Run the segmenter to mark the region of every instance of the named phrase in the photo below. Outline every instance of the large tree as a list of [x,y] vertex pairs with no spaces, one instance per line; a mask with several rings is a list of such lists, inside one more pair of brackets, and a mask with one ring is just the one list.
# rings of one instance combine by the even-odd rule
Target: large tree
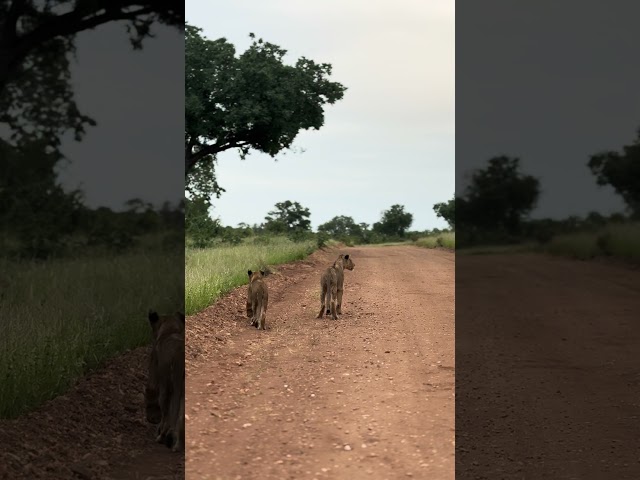
[[438,203],[433,206],[433,210],[435,211],[437,217],[442,218],[449,224],[450,228],[455,228],[455,195],[452,199],[447,202]]
[[77,34],[110,22],[120,22],[126,25],[133,48],[141,48],[143,39],[152,35],[153,23],[162,23],[182,28],[184,24],[184,3],[162,0],[0,0],[0,136],[0,223],[20,239],[26,253],[44,257],[55,249],[63,237],[79,227],[79,218],[86,214],[80,206],[81,194],[77,191],[65,193],[57,181],[57,167],[64,159],[59,147],[64,134],[71,133],[80,141],[87,127],[96,123],[78,109],[70,70]]
[[63,134],[71,130],[79,140],[85,130],[85,126],[95,124],[90,117],[81,113],[76,103],[70,72],[71,59],[75,51],[75,39],[77,34],[106,23],[121,21],[126,24],[134,48],[141,48],[143,39],[152,35],[151,26],[156,22],[182,27],[184,23],[184,2],[158,0],[0,0],[0,126],[9,127],[12,144],[18,145],[35,140],[43,141],[51,148],[58,148]]
[[335,238],[348,237],[350,236],[359,237],[363,234],[363,229],[361,225],[355,223],[352,217],[346,216],[336,216],[327,222],[318,226],[318,231],[326,233]]
[[479,228],[483,230],[503,230],[512,234],[519,233],[523,219],[535,207],[540,191],[538,179],[529,175],[525,175],[520,172],[520,159],[504,156],[500,156],[489,159],[487,168],[476,170],[471,177],[471,181],[462,196],[456,198],[456,202],[459,224],[463,224],[463,231],[467,226]]
[[276,203],[275,210],[269,212],[266,218],[265,229],[270,232],[275,233],[290,233],[294,231],[311,231],[310,212],[308,208],[304,208],[300,203],[288,201]]
[[284,149],[290,148],[300,130],[321,128],[324,123],[324,106],[342,99],[345,89],[341,84],[329,81],[332,70],[331,64],[317,63],[302,56],[293,66],[283,62],[286,50],[250,35],[254,42],[245,52],[237,56],[234,46],[224,38],[210,40],[201,35],[201,29],[187,24],[185,51],[186,74],[185,81],[185,169],[187,176],[199,162],[211,165],[217,153],[236,148],[243,159],[251,149],[273,156]]
[[595,175],[598,185],[610,185],[623,199],[629,209],[636,218],[640,218],[640,130],[638,130],[636,137],[630,145],[624,145],[621,152],[611,151],[604,152],[591,156],[588,165],[593,174]]
[[406,231],[411,225],[413,221],[413,214],[404,211],[404,206],[396,204],[392,206],[387,210],[382,213],[382,217],[380,221],[373,224],[373,230],[376,232],[393,236],[404,237]]

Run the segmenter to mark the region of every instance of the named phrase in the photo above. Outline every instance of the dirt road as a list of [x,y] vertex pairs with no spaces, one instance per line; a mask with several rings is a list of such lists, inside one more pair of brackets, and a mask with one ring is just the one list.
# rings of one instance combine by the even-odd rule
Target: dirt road
[[458,255],[456,269],[456,293],[460,301],[456,313],[456,349],[458,373],[456,380],[456,476],[460,479],[640,479],[640,446],[640,375],[638,371],[638,350],[640,343],[640,271],[594,261],[584,262],[538,255],[500,255],[466,256]]
[[336,259],[338,251],[317,252],[306,261],[278,268],[278,273],[266,278],[270,291],[266,333],[248,327],[245,315],[245,287],[237,290],[200,314],[187,318],[187,431],[186,474],[188,479],[381,479],[414,478],[436,480],[454,478],[454,392],[455,377],[454,350],[454,253],[409,247],[342,248],[354,258],[355,270],[345,272],[345,291],[342,316],[337,320],[315,318],[319,309],[319,273]]
[[184,456],[154,442],[154,426],[147,423],[145,417],[143,391],[150,347],[141,347],[114,358],[102,368],[82,378],[67,392],[22,417],[12,420],[0,420],[0,479],[57,480],[171,480],[184,478]]

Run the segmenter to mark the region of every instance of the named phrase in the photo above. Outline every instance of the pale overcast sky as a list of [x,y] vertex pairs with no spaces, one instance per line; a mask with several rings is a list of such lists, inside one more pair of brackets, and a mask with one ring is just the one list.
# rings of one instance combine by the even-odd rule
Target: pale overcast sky
[[63,143],[63,150],[70,161],[58,177],[68,189],[81,187],[85,194],[85,203],[91,207],[106,206],[120,210],[128,199],[139,197],[158,206],[168,200],[174,204],[184,197],[184,36],[177,29],[163,26],[154,26],[156,37],[145,40],[143,51],[134,51],[129,43],[124,24],[112,23],[79,34],[77,38],[77,61],[72,64],[73,82],[79,109],[97,121],[97,126],[87,128],[87,134],[82,142],[75,142],[69,135]]
[[599,187],[587,166],[590,156],[603,150],[619,150],[633,141],[640,123],[640,62],[635,61],[640,40],[640,31],[637,27],[639,5],[637,1],[615,2],[615,7],[599,0],[578,0],[523,2],[488,0],[483,2],[467,2],[457,13],[457,99],[458,103],[456,169],[459,192],[466,185],[465,176],[471,169],[483,166],[490,157],[503,153],[521,158],[524,171],[540,178],[542,194],[533,216],[563,218],[595,211],[607,214],[624,210],[624,203],[611,187]]
[[203,29],[203,34],[210,39],[226,37],[240,54],[250,45],[249,32],[289,50],[285,60],[292,63],[301,56],[334,65],[332,78],[348,88],[342,101],[327,107],[324,127],[318,131],[301,132],[293,145],[305,152],[280,154],[277,162],[265,155],[253,153],[243,162],[234,150],[219,155],[217,173],[219,182],[227,191],[214,204],[212,215],[220,218],[225,225],[261,223],[277,201],[293,200],[310,209],[313,229],[337,215],[351,215],[356,222],[372,223],[379,220],[381,212],[394,204],[403,204],[414,216],[413,229],[442,228],[447,224],[434,215],[433,204],[450,199],[454,193],[455,175],[455,20],[454,3],[450,0],[402,0],[394,2],[366,0],[307,2],[249,0],[234,2],[212,2],[208,0],[187,0],[186,21]]

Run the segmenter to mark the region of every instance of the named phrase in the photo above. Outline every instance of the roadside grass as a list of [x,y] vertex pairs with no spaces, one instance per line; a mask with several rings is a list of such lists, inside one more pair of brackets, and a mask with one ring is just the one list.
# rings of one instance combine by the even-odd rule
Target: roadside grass
[[413,243],[416,245],[425,248],[445,248],[455,250],[455,232],[446,232],[439,234],[420,238]]
[[124,255],[63,259],[44,262],[18,261],[0,259],[0,406],[0,418],[12,418],[64,392],[79,378],[108,359],[128,349],[150,343],[150,335],[147,314],[150,308],[169,313],[181,309],[183,305],[184,271],[175,267],[183,262],[165,253],[133,253]]
[[457,252],[462,255],[473,255],[519,253],[543,253],[583,260],[606,257],[614,258],[626,261],[640,262],[640,223],[608,225],[595,232],[579,232],[568,234],[557,235],[548,242],[544,244],[532,242],[510,245],[490,245],[460,248]]
[[544,247],[544,251],[556,255],[561,255],[579,259],[589,259],[597,257],[606,256],[635,261],[640,261],[640,223],[630,223],[628,224],[617,224],[607,226],[597,232],[568,234],[555,237]]
[[411,244],[412,243],[408,240],[406,241],[385,242],[381,243],[361,244],[358,245],[359,248],[374,247],[398,246],[399,246]]
[[223,246],[201,249],[187,248],[185,258],[185,307],[187,315],[191,315],[200,311],[212,304],[224,294],[237,287],[247,283],[248,279],[247,270],[261,269],[269,265],[275,265],[303,259],[318,248],[315,240],[299,242],[293,242],[285,237],[256,237],[248,239],[241,244],[233,246]]

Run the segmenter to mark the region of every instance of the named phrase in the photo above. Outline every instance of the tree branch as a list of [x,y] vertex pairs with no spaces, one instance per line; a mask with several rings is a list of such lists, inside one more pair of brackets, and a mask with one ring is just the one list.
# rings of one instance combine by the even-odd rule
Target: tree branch
[[235,141],[222,144],[202,145],[198,152],[193,153],[188,148],[185,157],[185,174],[186,176],[198,162],[207,156],[212,155],[233,148],[238,148],[246,145],[249,143],[242,141]]
[[[132,20],[142,15],[153,13],[153,8],[149,7],[143,7],[135,10],[127,11],[116,9],[111,7],[107,8],[100,7],[90,12],[80,12],[76,10],[59,16],[33,31],[25,36],[22,40],[24,44],[23,49],[28,52],[37,45],[59,36],[66,36],[70,35],[94,28],[99,25],[112,21],[121,20]],[[106,11],[101,14],[96,13],[102,10]],[[88,13],[91,15],[85,19]],[[123,5],[122,8],[126,7],[128,5]]]
[[[2,41],[0,47],[6,57],[0,59],[0,90],[4,87],[11,71],[25,59],[27,55],[39,45],[56,37],[72,35],[111,21],[124,20],[132,20],[156,11],[153,6],[143,5],[133,10],[124,10],[142,2],[126,0],[90,3],[91,9],[83,5],[70,12],[57,16],[52,17],[41,25],[21,38],[15,37],[7,43],[7,33],[3,32]],[[13,24],[5,24],[5,31],[7,27],[15,29],[16,22],[23,9],[23,0],[14,0],[11,7],[16,18]],[[11,13],[6,17],[10,17]]]

